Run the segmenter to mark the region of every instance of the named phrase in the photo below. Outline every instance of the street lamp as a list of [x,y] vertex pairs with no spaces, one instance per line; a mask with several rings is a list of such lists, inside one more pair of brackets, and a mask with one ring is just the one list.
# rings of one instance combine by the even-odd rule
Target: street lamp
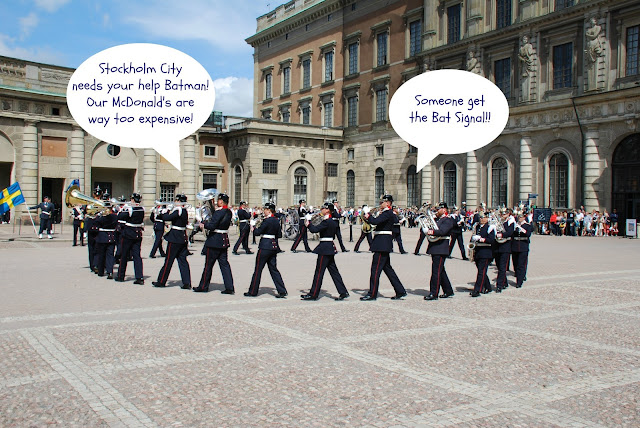
[[326,132],[329,128],[325,126],[321,127],[321,128],[323,136],[323,162],[324,166],[323,175],[323,201],[326,202],[327,200],[327,192],[328,182],[327,172],[326,149]]

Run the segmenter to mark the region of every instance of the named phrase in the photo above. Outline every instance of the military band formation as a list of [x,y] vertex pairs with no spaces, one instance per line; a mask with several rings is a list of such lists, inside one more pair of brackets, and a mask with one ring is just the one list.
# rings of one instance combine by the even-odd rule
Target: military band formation
[[[283,212],[272,203],[267,203],[259,210],[250,210],[243,200],[235,213],[229,208],[229,195],[207,188],[196,196],[201,204],[197,209],[189,204],[185,195],[177,194],[173,202],[155,201],[149,217],[153,225],[154,241],[149,258],[164,257],[164,263],[152,285],[165,288],[173,265],[177,259],[183,289],[208,293],[215,264],[219,266],[224,285],[223,295],[236,293],[228,251],[231,245],[228,232],[235,219],[239,230],[238,239],[231,252],[238,256],[240,248],[247,254],[254,255],[249,246],[249,235],[259,238],[254,270],[245,297],[258,296],[263,271],[266,265],[276,289],[275,298],[286,298],[288,293],[277,263],[283,231]],[[414,221],[421,234],[413,254],[418,255],[424,240],[428,241],[427,254],[431,255],[432,266],[428,293],[423,299],[430,301],[455,296],[445,265],[457,243],[464,260],[472,260],[477,266],[476,282],[470,296],[475,297],[494,291],[498,294],[508,287],[507,272],[512,261],[516,277],[515,288],[521,288],[526,278],[530,238],[533,231],[531,215],[522,207],[516,212],[507,208],[488,211],[482,205],[474,215],[470,243],[465,247],[462,238],[465,216],[455,208],[451,214],[445,202],[433,207],[425,205]],[[143,237],[145,213],[140,194],[134,192],[127,202],[124,197],[117,200],[98,188],[91,197],[81,194],[77,185],[67,189],[66,203],[72,210],[74,225],[73,246],[77,245],[78,234],[82,245],[87,237],[90,270],[99,276],[121,282],[125,281],[128,262],[133,261],[134,284],[144,285],[141,245]],[[324,276],[327,269],[338,292],[337,301],[348,298],[349,294],[336,263],[336,239],[342,252],[348,252],[343,243],[340,228],[341,213],[337,201],[324,203],[319,209],[308,207],[305,200],[300,200],[297,209],[297,233],[290,251],[296,253],[301,243],[305,252],[314,252],[317,258],[309,291],[301,296],[301,300],[315,300],[319,298]],[[388,278],[395,291],[394,300],[401,300],[408,294],[391,264],[394,240],[401,254],[405,254],[400,232],[401,217],[391,195],[381,196],[378,209],[363,206],[358,215],[362,223],[361,234],[353,250],[358,253],[365,238],[373,252],[368,292],[359,299],[372,302],[378,298],[382,272]],[[198,285],[192,284],[188,258],[194,235],[204,233],[205,239],[201,253],[206,259]],[[30,209],[41,209],[39,238],[46,229],[51,239],[51,215],[53,205],[46,196],[43,202]],[[497,269],[497,277],[492,285],[488,272],[493,261]],[[318,245],[311,250],[308,233],[318,234]]]

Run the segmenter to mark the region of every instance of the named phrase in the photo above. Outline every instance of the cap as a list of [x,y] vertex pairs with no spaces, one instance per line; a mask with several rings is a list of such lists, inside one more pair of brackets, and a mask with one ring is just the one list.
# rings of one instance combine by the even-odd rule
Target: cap
[[247,205],[247,202],[245,201],[240,201],[240,204],[238,205]]
[[218,200],[222,199],[225,204],[228,204],[229,200],[229,196],[225,193],[220,193],[217,198]]
[[142,198],[141,199],[141,195],[137,193],[133,193],[130,198],[131,199],[133,199],[136,203],[140,203]]
[[387,202],[393,203],[393,199],[392,195],[386,194],[380,198],[381,203],[382,202],[386,201]]
[[42,199],[50,199],[50,197],[46,195],[42,197],[44,198]]
[[269,209],[271,212],[275,212],[275,204],[269,202],[265,204],[263,208],[265,209]]
[[110,200],[110,195],[109,193],[105,191],[102,195],[102,200],[106,201]]
[[518,217],[526,217],[527,213],[526,215],[526,212],[522,211],[519,211],[517,214]]
[[333,212],[334,211],[334,207],[333,204],[326,202],[320,207],[323,209],[328,209]]
[[299,204],[306,203],[306,200],[304,199],[300,199],[299,202]]
[[448,209],[448,204],[447,206],[446,202],[441,202],[438,204],[438,208],[440,209],[445,208],[443,209]]
[[180,202],[187,202],[187,196],[184,194],[180,194],[176,195],[176,200],[178,200]]
[[122,196],[117,200],[120,202],[126,202],[126,199],[124,195],[120,195]]
[[338,200],[337,199],[333,199],[332,202],[333,204],[338,203]]

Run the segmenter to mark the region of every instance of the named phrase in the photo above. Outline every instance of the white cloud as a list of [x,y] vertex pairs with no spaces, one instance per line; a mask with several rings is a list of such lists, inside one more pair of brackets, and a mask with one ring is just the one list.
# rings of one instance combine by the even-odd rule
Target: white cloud
[[213,83],[216,97],[214,109],[217,111],[222,111],[224,115],[236,115],[246,117],[252,117],[253,113],[253,79],[233,77],[226,77],[214,80]]
[[54,12],[64,5],[70,1],[71,0],[34,0],[37,7],[44,9],[49,12]]
[[38,24],[39,20],[37,16],[34,12],[32,12],[26,16],[19,19],[21,38],[22,39],[26,38],[31,32]]
[[24,47],[15,45],[15,39],[12,38],[4,34],[0,34],[0,55],[19,59],[28,60],[41,63],[57,65],[64,64],[64,56],[58,52],[53,51],[48,48],[34,47]]

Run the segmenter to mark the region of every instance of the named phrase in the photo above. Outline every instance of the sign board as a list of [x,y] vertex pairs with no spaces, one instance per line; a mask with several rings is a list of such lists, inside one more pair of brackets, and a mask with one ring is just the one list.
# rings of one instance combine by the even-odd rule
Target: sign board
[[538,196],[538,194],[528,194],[528,199],[536,199]]
[[637,238],[637,220],[635,219],[627,219],[626,222],[626,236],[629,237]]
[[552,209],[550,208],[535,208],[533,211],[533,222],[549,222],[552,214]]

